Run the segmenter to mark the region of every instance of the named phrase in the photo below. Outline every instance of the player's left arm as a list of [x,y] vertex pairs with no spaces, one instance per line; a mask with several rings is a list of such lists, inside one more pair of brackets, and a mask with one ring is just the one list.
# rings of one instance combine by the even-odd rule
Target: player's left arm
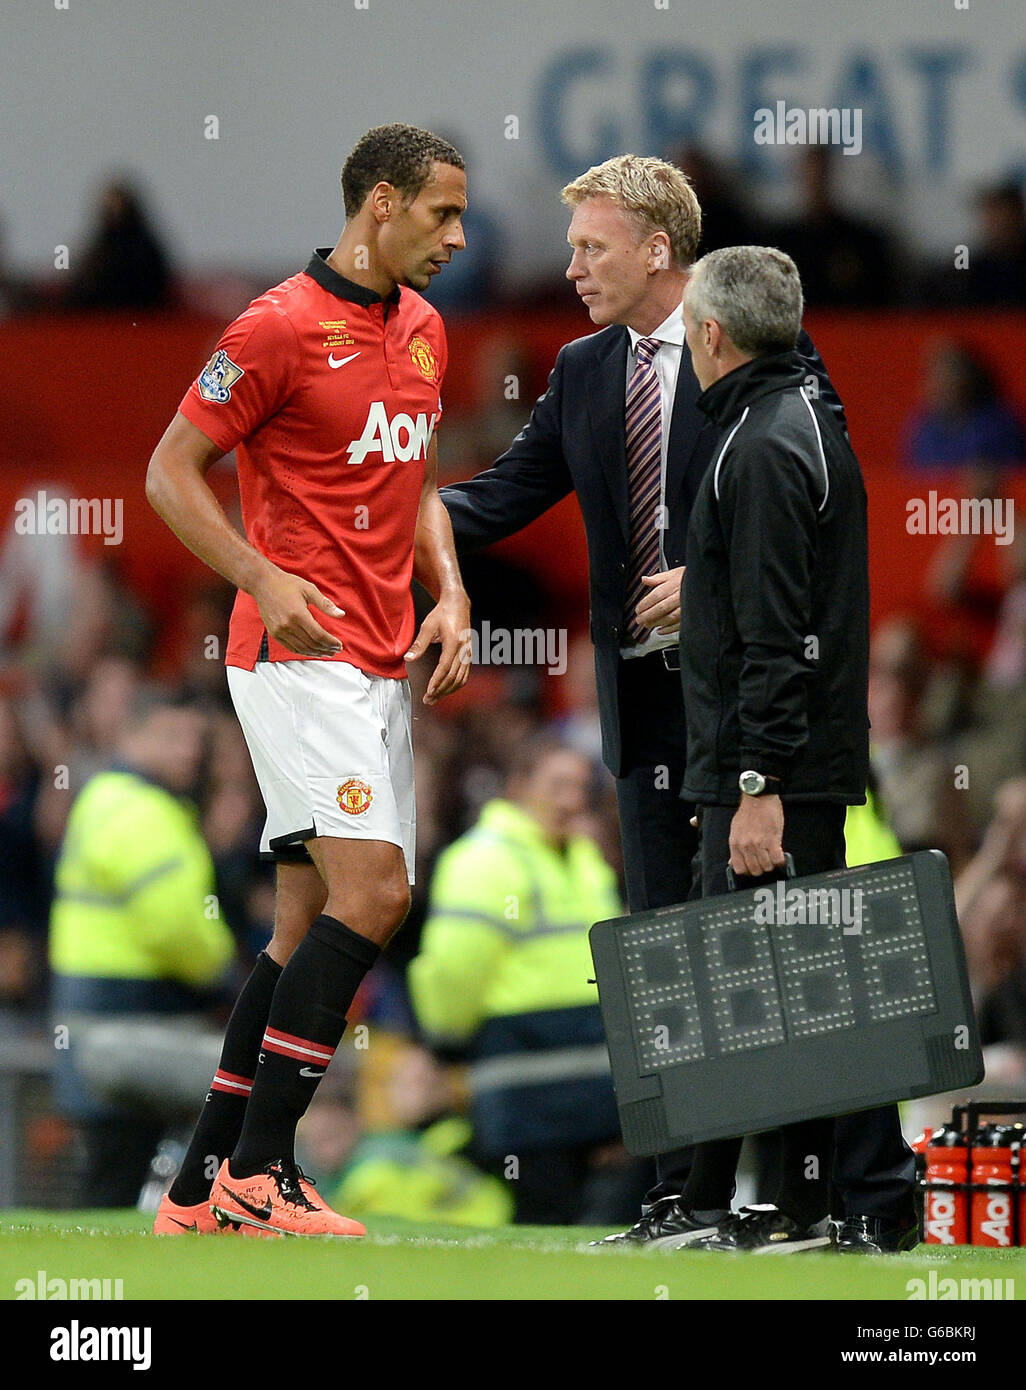
[[407,655],[407,661],[420,657],[433,642],[441,643],[442,650],[424,696],[424,704],[432,705],[465,684],[470,673],[470,604],[462,583],[449,516],[438,490],[437,440],[433,438],[428,448],[414,543],[414,576],[436,600],[436,605],[425,617],[416,640]]

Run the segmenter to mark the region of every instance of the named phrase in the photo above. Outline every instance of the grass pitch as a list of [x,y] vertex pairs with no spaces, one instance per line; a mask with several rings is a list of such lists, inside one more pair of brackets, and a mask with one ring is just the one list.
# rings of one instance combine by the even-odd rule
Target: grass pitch
[[171,1300],[267,1299],[324,1300],[374,1299],[521,1300],[907,1300],[909,1279],[919,1278],[1014,1279],[1016,1298],[1026,1298],[1026,1252],[922,1247],[913,1253],[879,1259],[813,1253],[779,1257],[727,1256],[701,1252],[587,1251],[586,1241],[605,1232],[574,1228],[515,1227],[485,1231],[374,1218],[364,1240],[253,1240],[232,1236],[152,1237],[149,1218],[133,1211],[46,1212],[0,1211],[0,1300],[15,1299],[18,1280],[58,1279],[121,1279],[124,1299]]

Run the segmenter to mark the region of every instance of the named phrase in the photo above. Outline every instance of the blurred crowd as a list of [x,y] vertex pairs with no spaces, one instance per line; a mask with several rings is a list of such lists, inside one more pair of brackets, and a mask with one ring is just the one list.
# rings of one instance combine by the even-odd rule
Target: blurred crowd
[[[940,259],[914,243],[891,216],[874,212],[874,208],[900,209],[903,192],[877,171],[868,191],[844,181],[846,162],[832,146],[810,146],[794,154],[784,208],[768,207],[752,183],[711,152],[695,145],[666,152],[691,178],[703,210],[702,254],[726,245],[773,244],[793,256],[801,271],[806,301],[813,308],[917,307],[922,308],[1008,308],[1026,306],[1026,199],[1022,184],[1013,176],[966,190],[962,211],[967,229],[965,246]],[[11,262],[0,223],[0,317],[42,310],[185,309],[231,317],[279,276],[280,266],[252,277],[238,267],[210,267],[199,275],[182,275],[138,180],[127,174],[103,184],[66,272],[42,278],[20,272]],[[526,296],[530,304],[567,302],[565,281],[524,283],[512,291],[503,268],[502,210],[473,201],[464,220],[467,245],[445,276],[437,278],[426,294],[443,312],[475,311]]]
[[[1005,551],[997,578],[976,586],[971,572],[976,553],[989,543],[988,538],[952,536],[938,547],[930,577],[933,601],[944,621],[931,639],[924,615],[894,616],[880,624],[873,635],[870,665],[870,705],[873,764],[893,827],[904,850],[938,847],[948,855],[955,875],[956,899],[985,1043],[1008,1045],[1008,1080],[1026,1089],[1026,539],[1019,533]],[[976,659],[970,640],[983,632],[982,655]],[[965,613],[972,618],[972,627],[959,623]]]
[[[232,964],[192,996],[189,1018],[205,1018],[208,1045],[196,1076],[216,1057],[216,1036],[237,989],[270,932],[273,913],[273,871],[256,857],[263,810],[242,737],[228,701],[221,659],[231,595],[221,587],[202,588],[187,601],[172,659],[154,663],[157,632],[115,575],[78,560],[62,623],[50,628],[8,624],[0,664],[0,1040],[50,1034],[54,1025],[48,952],[54,878],[70,811],[86,783],[105,769],[146,764],[139,729],[163,699],[194,713],[202,745],[184,785],[213,864],[219,920],[231,933]],[[464,694],[435,710],[419,704],[432,657],[413,668],[418,819],[417,881],[411,915],[359,996],[348,1040],[302,1131],[308,1161],[367,1208],[480,1222],[511,1219],[508,1185],[484,1163],[475,1163],[465,1058],[423,1034],[408,988],[408,967],[419,951],[438,859],[510,788],[519,753],[542,733],[579,758],[583,778],[564,827],[595,844],[614,881],[620,872],[613,784],[601,766],[590,645],[584,632],[571,636],[565,675],[549,676],[543,668],[479,668]],[[937,611],[954,619],[963,607],[988,634],[977,660],[968,649],[930,639],[920,616],[892,617],[878,626],[872,641],[870,698],[874,768],[883,805],[903,850],[940,847],[951,861],[976,1001],[994,1078],[1026,1090],[1026,538],[1021,532],[1001,555],[1004,571],[990,588],[973,588],[973,559],[981,538],[950,537],[938,551],[931,578]],[[477,619],[493,614],[512,625],[537,626],[547,618],[549,600],[513,574],[482,583]],[[595,1161],[618,1174],[626,1208],[645,1184],[602,1144]],[[152,775],[168,784],[166,745]],[[504,609],[489,608],[489,591],[503,594]]]
[[[198,831],[212,861],[217,908],[206,948],[213,966],[221,962],[217,932],[230,931],[232,962],[206,979],[177,979],[184,992],[177,1023],[195,1031],[195,1049],[180,1025],[173,1049],[189,1085],[171,1084],[166,1055],[160,1065],[173,1103],[162,1115],[145,1102],[98,1106],[63,1087],[69,1145],[96,1131],[107,1141],[91,1153],[109,1156],[113,1136],[123,1164],[134,1140],[154,1149],[163,1131],[174,1133],[202,1098],[204,1068],[217,1061],[212,1045],[251,963],[270,937],[274,909],[273,868],[257,858],[263,810],[246,747],[229,702],[222,659],[232,594],[215,581],[186,600],[171,642],[111,569],[87,562],[69,545],[59,559],[68,569],[50,615],[46,595],[39,595],[23,610],[9,602],[0,654],[0,1045],[23,1036],[47,1038],[66,1021],[68,990],[52,934],[59,919],[55,882],[70,857],[68,819],[79,797],[108,770],[132,772],[196,806]],[[418,820],[416,882],[410,916],[361,994],[332,1079],[307,1121],[312,1165],[331,1152],[339,1180],[371,1154],[371,1176],[423,1160],[425,1189],[451,1219],[510,1218],[507,1183],[482,1173],[456,1152],[468,1144],[465,1057],[448,1047],[438,1056],[426,1048],[407,991],[407,965],[418,954],[436,860],[507,791],[517,756],[534,735],[551,733],[582,768],[561,833],[588,838],[615,883],[620,870],[612,780],[597,761],[600,740],[587,633],[571,638],[565,676],[549,677],[543,668],[483,668],[466,692],[435,710],[419,703],[431,669],[431,654],[412,669]],[[479,565],[478,620],[535,628],[544,618],[548,600],[514,570]],[[137,855],[130,831],[108,851],[98,828],[99,850],[87,849],[91,887],[106,888]],[[147,1035],[108,1033],[93,1048],[133,1053],[128,1081],[145,1089]],[[129,1187],[95,1186],[95,1171],[82,1190],[96,1204],[131,1199]],[[7,589],[11,595],[34,566],[22,556],[20,568],[8,562]],[[450,1178],[461,1193],[473,1178],[467,1209],[444,1196]],[[385,1182],[382,1200],[391,1209],[408,1184]],[[630,1182],[621,1207],[629,1215],[645,1186]],[[583,963],[572,986],[593,996]],[[192,716],[187,725],[169,716],[176,709]],[[121,969],[101,963],[94,972],[105,976]],[[166,975],[175,975],[174,954],[168,949]],[[76,1025],[85,1017],[80,1001],[73,1003]],[[620,910],[615,891],[605,915]]]

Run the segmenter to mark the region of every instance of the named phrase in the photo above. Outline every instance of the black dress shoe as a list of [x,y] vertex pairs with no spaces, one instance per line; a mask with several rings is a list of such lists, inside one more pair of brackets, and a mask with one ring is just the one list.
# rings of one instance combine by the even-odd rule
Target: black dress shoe
[[719,1221],[730,1215],[726,1210],[698,1213],[683,1209],[679,1204],[679,1199],[671,1196],[656,1201],[630,1229],[589,1243],[591,1248],[606,1248],[643,1247],[649,1249],[672,1249],[685,1247],[716,1233]]
[[827,1250],[833,1243],[834,1229],[829,1217],[808,1225],[796,1221],[771,1204],[747,1206],[721,1223],[716,1234],[700,1242],[698,1249],[705,1251],[744,1252],[755,1254],[787,1254],[812,1250]]
[[836,1247],[839,1253],[859,1253],[872,1255],[910,1250],[918,1244],[920,1238],[918,1220],[911,1218],[898,1222],[865,1215],[854,1215],[846,1218],[840,1228]]

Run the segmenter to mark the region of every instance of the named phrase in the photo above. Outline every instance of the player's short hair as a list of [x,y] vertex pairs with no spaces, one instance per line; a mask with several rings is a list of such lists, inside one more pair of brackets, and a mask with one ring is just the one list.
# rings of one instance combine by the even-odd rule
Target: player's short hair
[[694,264],[684,295],[685,304],[696,321],[714,320],[719,324],[739,351],[756,356],[795,349],[801,327],[803,308],[803,296],[799,273],[793,260],[775,247],[735,246],[713,251]]
[[563,202],[574,208],[588,198],[606,196],[629,216],[636,228],[638,241],[657,231],[664,231],[668,237],[674,265],[679,269],[686,269],[696,257],[701,236],[701,208],[689,179],[679,168],[661,159],[628,154],[615,157],[593,167],[563,188],[561,194]]
[[465,170],[464,158],[450,142],[430,132],[410,125],[392,123],[372,128],[361,137],[346,160],[341,172],[341,183],[346,217],[351,218],[359,212],[368,194],[380,182],[388,182],[400,192],[404,203],[411,203],[429,180],[433,163],[438,162]]

